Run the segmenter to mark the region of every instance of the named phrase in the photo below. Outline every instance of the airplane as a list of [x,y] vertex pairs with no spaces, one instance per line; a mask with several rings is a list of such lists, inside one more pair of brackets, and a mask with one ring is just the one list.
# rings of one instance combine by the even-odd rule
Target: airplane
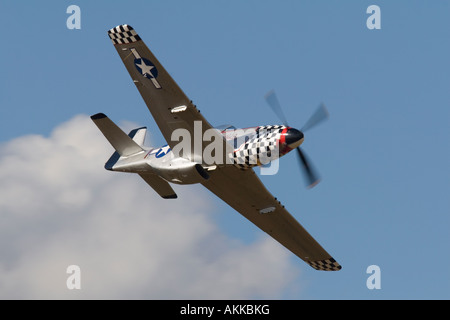
[[[266,95],[267,102],[279,115],[284,125],[258,126],[240,130],[231,126],[213,127],[201,114],[199,110],[180,88],[131,26],[125,24],[109,29],[108,35],[166,141],[167,145],[157,148],[143,147],[147,127],[134,129],[128,135],[123,131],[102,112],[90,117],[116,151],[105,164],[105,170],[136,173],[157,193],[164,199],[176,199],[177,195],[170,184],[201,184],[246,218],[316,270],[329,271],[339,271],[342,267],[302,226],[266,188],[254,171],[254,167],[267,165],[295,149],[307,177],[309,186],[314,186],[319,180],[308,159],[300,148],[304,140],[303,132],[327,117],[325,106],[321,106],[301,130],[290,127],[282,113],[276,94],[272,91]],[[214,161],[205,156],[205,151],[215,149],[210,153]],[[174,136],[175,131],[181,134]]]

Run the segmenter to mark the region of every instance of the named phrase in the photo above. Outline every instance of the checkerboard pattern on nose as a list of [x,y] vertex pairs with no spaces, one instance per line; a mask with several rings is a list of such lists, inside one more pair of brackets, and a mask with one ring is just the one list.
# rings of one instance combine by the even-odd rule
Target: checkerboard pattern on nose
[[342,268],[340,264],[333,258],[329,258],[331,259],[312,261],[307,261],[310,266],[317,270],[328,271],[337,271],[341,269]]
[[108,34],[114,45],[115,44],[126,44],[135,42],[141,40],[141,39],[134,29],[131,26],[127,25],[121,25],[116,27],[109,30]]
[[275,126],[261,126],[257,128],[255,134],[249,137],[249,140],[242,145],[233,153],[232,158],[233,163],[239,168],[244,169],[250,168],[259,165],[259,161],[266,163],[270,160],[278,158],[278,148],[277,143],[285,126],[277,125]]

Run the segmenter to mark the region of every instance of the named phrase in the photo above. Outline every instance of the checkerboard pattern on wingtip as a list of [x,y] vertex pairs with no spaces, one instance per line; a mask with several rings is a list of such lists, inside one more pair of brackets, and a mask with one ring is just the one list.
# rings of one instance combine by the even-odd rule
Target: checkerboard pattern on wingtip
[[312,267],[317,270],[328,271],[337,271],[341,269],[343,267],[333,258],[329,258],[331,259],[312,261],[307,261],[308,264]]
[[130,26],[125,24],[126,25],[120,25],[116,27],[109,30],[108,29],[108,34],[114,45],[119,44],[126,44],[135,42],[141,40],[141,39],[134,29]]

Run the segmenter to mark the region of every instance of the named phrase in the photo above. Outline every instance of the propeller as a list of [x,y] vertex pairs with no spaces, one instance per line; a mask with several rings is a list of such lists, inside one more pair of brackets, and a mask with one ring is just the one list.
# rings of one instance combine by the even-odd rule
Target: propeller
[[[320,178],[306,154],[300,147],[296,147],[297,154],[301,164],[301,168],[305,175],[308,183],[307,187],[312,188],[320,182]],[[301,129],[302,133],[311,129],[321,123],[329,117],[329,114],[324,104],[322,102],[316,110]],[[279,118],[285,126],[289,126],[278,99],[276,94],[274,90],[270,90],[265,96],[266,101],[274,112]]]
[[328,111],[323,103],[322,102],[319,106],[309,119],[302,128],[300,131],[305,132],[316,126],[325,120],[329,118],[329,114]]

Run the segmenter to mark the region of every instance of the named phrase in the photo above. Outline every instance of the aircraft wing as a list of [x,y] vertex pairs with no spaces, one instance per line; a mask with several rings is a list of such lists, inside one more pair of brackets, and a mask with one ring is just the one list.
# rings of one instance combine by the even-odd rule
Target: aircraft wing
[[[172,150],[179,141],[172,141],[171,137],[174,130],[179,129],[185,129],[190,133],[191,143],[191,153],[186,157],[193,161],[201,162],[202,153],[205,148],[212,140],[204,142],[202,138],[205,131],[212,128],[212,127],[192,102],[185,94],[160,63],[132,27],[128,25],[121,25],[109,30],[108,34],[114,45],[120,57],[131,77],[157,124],[162,134]],[[218,131],[214,139],[220,139],[224,141],[223,137]],[[203,142],[194,148],[194,139],[197,139]]]
[[340,264],[333,259],[321,246],[271,194],[265,187],[252,169],[244,170],[239,169],[233,166],[221,167],[209,172],[210,179],[201,183],[207,188],[257,226],[315,269],[327,271],[336,271],[341,269]]

